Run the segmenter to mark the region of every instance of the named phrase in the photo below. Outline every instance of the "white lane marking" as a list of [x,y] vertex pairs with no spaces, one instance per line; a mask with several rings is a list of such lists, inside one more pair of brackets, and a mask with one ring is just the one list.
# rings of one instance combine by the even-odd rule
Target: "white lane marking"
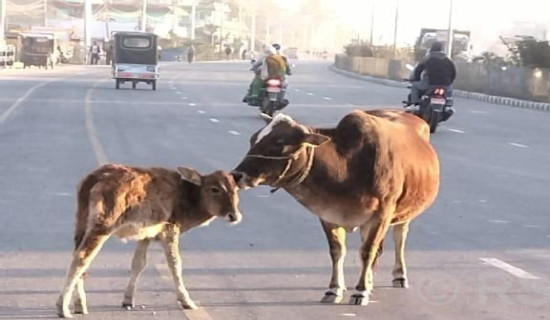
[[219,123],[220,121],[218,119],[214,118],[210,118],[209,120],[214,123]]
[[524,228],[537,229],[541,229],[544,227],[540,225],[523,225]]
[[340,316],[347,317],[356,317],[356,314],[352,313],[342,313],[344,314],[340,314]]
[[198,110],[198,113],[201,114],[205,114],[206,112],[202,110]]
[[196,106],[196,104],[194,103],[190,103],[187,105],[192,106]]
[[482,200],[478,200],[479,203],[487,203],[487,200],[486,200],[480,199]]
[[486,111],[472,110],[468,112],[471,112],[469,113],[478,114],[488,114],[488,112]]
[[181,99],[186,100],[188,100],[188,97],[181,97]]
[[230,130],[227,132],[233,135],[242,135],[238,132],[233,130]]
[[96,159],[99,165],[103,165],[109,162],[105,151],[100,141],[98,133],[94,125],[93,118],[91,98],[93,92],[98,85],[105,80],[101,80],[96,82],[93,86],[86,91],[85,100],[85,126],[88,133],[89,139],[92,145]]
[[328,97],[323,97],[324,100],[330,100],[328,101],[333,100],[332,98]]
[[[212,319],[208,313],[206,312],[204,308],[198,308],[200,309],[190,310],[186,310],[188,309],[183,310],[184,313],[186,317],[190,320],[212,320]],[[199,301],[195,301],[196,303],[200,305]]]
[[255,197],[262,198],[269,198],[269,195],[258,195]]
[[[204,308],[200,308],[195,310],[183,310],[185,317],[183,318],[190,320],[214,320],[210,316],[205,310]],[[172,276],[168,268],[165,264],[155,264],[155,269],[162,279],[167,281],[172,282]],[[200,303],[195,300],[196,303],[200,305]]]
[[448,128],[449,131],[458,133],[462,133],[464,134],[465,132],[461,130]]
[[310,96],[314,96],[315,94],[310,92],[306,93]]
[[519,268],[513,266],[496,258],[481,258],[479,259],[485,263],[485,264],[490,265],[503,270],[519,278],[535,280],[539,278]]
[[183,92],[177,91],[176,94],[181,95],[182,93]]
[[38,84],[28,89],[26,93],[15,101],[1,116],[0,114],[0,124],[3,124],[10,115],[37,89],[47,84],[57,80],[58,79],[54,79]]
[[72,196],[72,194],[67,192],[58,192],[54,194],[57,196]]
[[509,145],[521,148],[529,148],[529,146],[517,143],[510,142]]
[[494,219],[495,220],[491,220],[489,221],[495,223],[500,224],[505,224],[510,222],[506,220],[502,220]]
[[298,89],[293,89],[297,92],[300,92],[302,90]]

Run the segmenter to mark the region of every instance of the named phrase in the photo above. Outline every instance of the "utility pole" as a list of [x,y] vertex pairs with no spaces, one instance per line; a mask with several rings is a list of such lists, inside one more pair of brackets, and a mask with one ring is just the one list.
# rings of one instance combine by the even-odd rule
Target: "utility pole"
[[48,0],[44,0],[44,27],[48,28]]
[[447,44],[446,51],[449,58],[452,58],[452,49],[454,37],[453,32],[453,0],[449,0],[449,20]]
[[4,42],[5,37],[6,17],[6,0],[0,0],[0,44],[3,44]]
[[195,40],[195,36],[196,20],[196,12],[197,0],[192,0],[191,15],[191,37],[190,37],[192,41]]
[[252,53],[255,52],[256,33],[256,11],[254,10],[253,14],[252,12],[251,25],[251,33],[250,46],[250,50]]
[[393,53],[393,57],[396,58],[397,48],[397,43],[398,25],[399,7],[400,1],[398,0],[396,0],[395,20],[394,27],[394,34]]
[[374,27],[375,9],[375,0],[370,0],[372,1],[371,14],[371,21],[370,32],[370,43],[371,47],[373,45],[374,35]]
[[140,23],[141,31],[144,32],[146,31],[147,13],[147,0],[142,0],[141,21]]
[[91,0],[84,0],[84,35],[86,51],[86,55],[88,50],[91,45],[91,32],[92,32],[91,28],[92,6]]

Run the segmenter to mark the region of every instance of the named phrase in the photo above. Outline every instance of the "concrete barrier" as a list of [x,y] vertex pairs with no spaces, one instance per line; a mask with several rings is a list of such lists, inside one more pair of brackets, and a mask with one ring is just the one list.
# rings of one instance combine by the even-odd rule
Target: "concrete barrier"
[[[455,89],[455,95],[460,97],[479,100],[498,104],[544,111],[550,111],[550,70],[519,67],[507,67],[503,68],[494,66],[462,62],[456,62],[457,70],[457,78],[454,85]],[[335,65],[330,69],[363,80],[402,87],[401,79],[407,78],[410,72],[404,67],[407,62],[399,60],[392,60],[369,57],[349,57],[344,54],[340,54],[335,56]]]

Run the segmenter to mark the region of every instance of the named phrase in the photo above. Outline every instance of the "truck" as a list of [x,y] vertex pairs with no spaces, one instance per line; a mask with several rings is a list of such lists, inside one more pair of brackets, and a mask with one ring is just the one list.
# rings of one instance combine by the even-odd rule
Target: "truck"
[[[415,44],[414,49],[415,58],[418,62],[427,54],[433,42],[438,41],[442,43],[446,48],[448,39],[448,30],[442,29],[422,28]],[[454,60],[468,60],[471,48],[470,41],[470,31],[457,30],[453,30],[453,43],[451,57]]]

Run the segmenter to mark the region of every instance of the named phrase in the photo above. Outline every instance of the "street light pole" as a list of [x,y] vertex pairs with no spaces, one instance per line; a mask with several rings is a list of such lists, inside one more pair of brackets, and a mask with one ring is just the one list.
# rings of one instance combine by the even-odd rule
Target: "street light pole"
[[447,44],[446,51],[449,58],[452,58],[452,50],[454,37],[453,32],[453,0],[449,0],[449,19]]
[[400,1],[398,0],[396,0],[395,20],[394,27],[394,34],[393,53],[393,57],[396,58],[396,53],[398,28],[399,7]]
[[0,0],[0,44],[3,44],[4,42],[5,36],[6,16],[6,0]]
[[141,23],[140,22],[141,31],[144,32],[146,31],[147,13],[147,0],[142,0],[142,4]]
[[195,36],[196,20],[196,12],[197,0],[192,0],[191,17],[191,40],[195,40]]
[[254,9],[254,11],[252,14],[251,26],[251,30],[250,49],[251,53],[255,52],[256,33],[256,12]]
[[375,14],[374,16],[375,10],[375,0],[371,0],[372,2],[371,12],[371,16],[370,37],[370,43],[371,47],[373,45],[374,33],[374,22]]
[[48,0],[44,0],[44,27],[48,28]]

